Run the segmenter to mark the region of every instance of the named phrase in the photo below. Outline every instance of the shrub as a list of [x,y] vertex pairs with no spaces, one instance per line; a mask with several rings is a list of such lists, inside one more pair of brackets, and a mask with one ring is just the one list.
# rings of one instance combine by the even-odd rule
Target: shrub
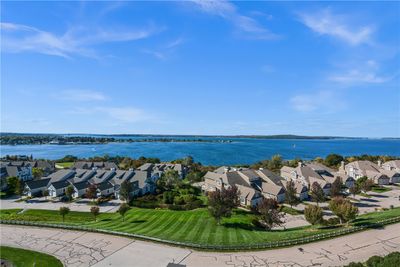
[[323,209],[318,206],[313,205],[309,205],[305,207],[304,212],[305,217],[307,221],[313,225],[322,223],[323,219]]
[[369,258],[366,262],[367,267],[376,267],[380,265],[380,264],[383,260],[383,258],[379,256],[373,256]]
[[175,196],[174,199],[173,204],[176,205],[181,205],[185,204],[185,201],[183,196]]

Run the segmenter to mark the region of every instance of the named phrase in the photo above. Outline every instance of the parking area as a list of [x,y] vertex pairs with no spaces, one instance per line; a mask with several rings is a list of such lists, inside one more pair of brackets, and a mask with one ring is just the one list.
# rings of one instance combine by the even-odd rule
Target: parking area
[[[61,207],[69,207],[71,211],[76,211],[89,212],[91,205],[89,204],[90,200],[86,199],[78,200],[70,203],[57,201],[52,201],[43,197],[39,198],[35,198],[27,201],[20,201],[16,198],[0,199],[0,205],[1,209],[36,209],[53,210],[57,210]],[[113,212],[117,211],[119,206],[121,202],[120,200],[111,200],[100,205],[99,204],[100,212]]]

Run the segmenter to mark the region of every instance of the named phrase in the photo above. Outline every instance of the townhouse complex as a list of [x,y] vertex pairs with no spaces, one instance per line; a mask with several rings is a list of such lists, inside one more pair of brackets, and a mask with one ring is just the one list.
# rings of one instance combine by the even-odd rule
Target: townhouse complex
[[240,190],[240,204],[243,206],[256,206],[264,198],[271,198],[275,199],[279,202],[284,202],[287,183],[289,181],[293,181],[295,186],[296,195],[300,200],[304,200],[308,199],[311,187],[314,183],[318,183],[323,190],[326,196],[330,195],[331,186],[337,177],[341,179],[345,187],[350,188],[354,186],[356,180],[364,176],[372,180],[379,185],[386,185],[392,183],[400,183],[400,160],[395,160],[382,163],[378,162],[378,164],[368,161],[356,161],[346,164],[342,162],[340,167],[337,171],[326,166],[320,163],[314,162],[307,163],[299,162],[297,167],[282,166],[279,175],[263,168],[258,169],[221,167],[215,170],[206,173],[202,187],[205,192],[213,191],[217,189],[226,188],[235,185]]
[[1,190],[5,189],[7,185],[6,179],[9,177],[16,177],[25,182],[33,179],[32,169],[37,168],[41,169],[45,175],[52,173],[55,169],[54,164],[47,161],[42,160],[30,161],[24,161],[0,161],[0,170]]
[[[168,170],[175,170],[183,179],[187,172],[187,168],[180,164],[161,163],[157,164],[144,164],[136,169],[122,170],[118,169],[116,164],[112,162],[96,162],[80,161],[74,163],[70,169],[63,169],[48,173],[39,179],[33,179],[32,174],[32,166],[39,166],[24,161],[20,168],[26,168],[26,172],[30,172],[30,175],[22,176],[11,174],[18,177],[25,182],[24,190],[24,194],[31,197],[42,196],[47,190],[49,197],[61,197],[65,195],[68,187],[73,187],[73,192],[72,197],[77,198],[84,197],[89,187],[95,187],[97,197],[106,197],[113,196],[120,199],[120,194],[121,184],[126,181],[132,186],[132,196],[141,195],[154,192],[156,188],[156,180],[160,178],[163,173]],[[9,162],[10,166],[6,166],[6,170],[11,166],[14,168],[15,162]],[[12,175],[7,174],[7,177]]]

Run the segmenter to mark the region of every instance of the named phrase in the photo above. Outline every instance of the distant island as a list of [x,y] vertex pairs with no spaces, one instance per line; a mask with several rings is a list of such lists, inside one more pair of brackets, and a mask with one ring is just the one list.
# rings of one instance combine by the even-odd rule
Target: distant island
[[149,142],[194,142],[229,143],[233,141],[223,139],[219,140],[213,139],[189,138],[167,138],[163,137],[157,138],[127,138],[105,137],[87,136],[50,135],[42,134],[34,135],[26,134],[0,134],[0,145],[27,145],[38,144],[61,145],[79,145],[96,144],[119,143]]

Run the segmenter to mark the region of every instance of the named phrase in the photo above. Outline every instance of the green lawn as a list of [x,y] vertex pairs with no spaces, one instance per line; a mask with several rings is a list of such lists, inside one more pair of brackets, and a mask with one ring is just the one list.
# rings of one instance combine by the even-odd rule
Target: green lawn
[[[217,244],[230,245],[253,244],[304,237],[336,230],[339,229],[319,228],[316,226],[309,226],[283,230],[266,231],[262,229],[254,227],[251,222],[254,217],[252,214],[242,210],[236,210],[231,218],[227,218],[222,221],[221,225],[217,225],[205,208],[188,211],[177,211],[161,209],[149,209],[133,208],[125,215],[125,221],[122,221],[122,217],[116,213],[103,213],[99,215],[96,223],[93,219],[92,215],[88,212],[70,212],[66,217],[65,223],[97,228],[145,235],[169,240],[202,244]],[[19,210],[0,210],[0,219],[25,220],[57,223],[61,223],[62,219],[58,211],[38,210],[28,210],[21,214],[17,214]],[[400,208],[384,211],[360,216],[356,223],[359,224],[372,223],[382,219],[400,216]]]
[[389,191],[391,191],[391,188],[389,188],[381,186],[373,186],[371,190],[372,191],[376,193],[381,193]]
[[61,166],[63,168],[68,168],[73,167],[71,166],[75,163],[73,162],[64,162],[60,163],[56,163],[57,166]]
[[0,246],[0,258],[10,261],[14,267],[31,267],[35,266],[39,267],[61,267],[64,265],[58,259],[50,255],[34,251],[16,248],[4,246]]

